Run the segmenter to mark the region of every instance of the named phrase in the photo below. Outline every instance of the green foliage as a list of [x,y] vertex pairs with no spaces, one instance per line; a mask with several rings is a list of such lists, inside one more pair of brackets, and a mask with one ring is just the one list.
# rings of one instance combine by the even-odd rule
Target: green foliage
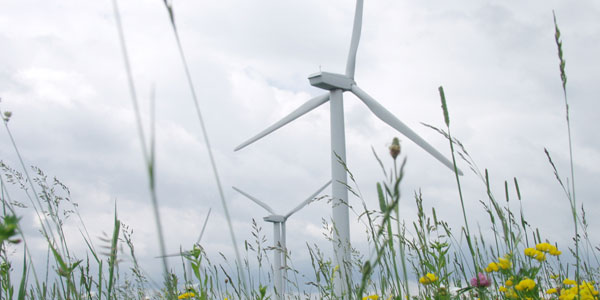
[[17,230],[18,226],[19,218],[13,215],[8,215],[1,218],[3,219],[0,223],[0,244],[4,244],[6,242],[14,244],[18,244],[22,240],[15,238],[18,234]]

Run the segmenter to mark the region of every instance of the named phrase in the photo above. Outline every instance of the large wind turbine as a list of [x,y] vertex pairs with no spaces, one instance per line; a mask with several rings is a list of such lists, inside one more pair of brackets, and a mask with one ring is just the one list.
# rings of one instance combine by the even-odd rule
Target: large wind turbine
[[[363,5],[363,0],[357,0],[350,47],[345,74],[321,72],[309,76],[310,85],[329,91],[329,92],[311,99],[282,119],[238,146],[235,151],[243,148],[316,108],[328,101],[330,102],[331,156],[332,180],[332,217],[337,234],[333,243],[336,260],[342,276],[337,276],[336,291],[340,293],[346,290],[345,283],[347,273],[345,263],[350,263],[350,246],[347,177],[345,168],[338,160],[338,158],[346,162],[345,135],[343,105],[343,92],[350,91],[355,95],[381,120],[397,130],[411,140],[453,171],[454,167],[450,161],[358,86],[354,78],[357,51],[361,32]],[[457,170],[461,176],[461,171]]]
[[276,293],[278,299],[285,299],[285,290],[284,286],[286,277],[283,273],[287,274],[287,259],[286,236],[286,222],[289,217],[313,201],[315,197],[327,187],[332,182],[329,181],[297,206],[285,215],[276,214],[272,208],[262,201],[254,197],[235,187],[232,188],[268,211],[271,215],[262,218],[267,222],[271,222],[274,226],[274,257],[273,261],[274,267],[274,277]]

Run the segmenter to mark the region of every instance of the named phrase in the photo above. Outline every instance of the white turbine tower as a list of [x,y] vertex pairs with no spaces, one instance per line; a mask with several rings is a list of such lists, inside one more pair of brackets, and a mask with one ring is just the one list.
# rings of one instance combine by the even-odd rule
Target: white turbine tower
[[327,187],[332,182],[329,181],[297,206],[285,215],[276,214],[272,208],[262,201],[254,197],[235,187],[232,188],[268,211],[271,215],[262,218],[267,222],[271,222],[274,226],[274,257],[273,261],[274,267],[274,284],[276,291],[277,299],[285,299],[285,282],[287,278],[283,273],[287,274],[287,259],[286,236],[286,222],[289,217],[313,201],[315,197]]
[[[354,77],[357,51],[360,37],[362,22],[363,0],[357,0],[350,47],[345,74],[321,72],[309,76],[310,84],[330,92],[311,99],[279,121],[238,146],[235,151],[243,148],[316,108],[329,100],[330,104],[331,154],[332,182],[332,217],[337,234],[333,243],[336,262],[340,268],[341,277],[337,275],[335,285],[339,297],[344,291],[347,295],[346,277],[348,273],[345,264],[350,262],[350,248],[347,175],[344,167],[338,160],[338,156],[345,164],[346,160],[344,119],[343,106],[343,92],[350,91],[355,95],[381,120],[397,130],[411,140],[453,171],[454,167],[450,161],[370,96],[356,84]],[[461,176],[461,171],[457,170]]]

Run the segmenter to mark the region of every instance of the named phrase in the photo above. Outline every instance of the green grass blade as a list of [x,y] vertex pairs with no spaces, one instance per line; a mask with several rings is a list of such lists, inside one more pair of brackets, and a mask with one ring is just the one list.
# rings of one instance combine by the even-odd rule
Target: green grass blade
[[23,261],[23,273],[21,279],[21,281],[19,286],[18,297],[16,297],[20,300],[24,300],[25,298],[26,292],[27,272],[27,261],[25,253],[26,249],[24,250]]
[[117,248],[118,238],[120,231],[120,222],[117,218],[116,208],[115,210],[114,225],[113,236],[112,237],[111,250],[109,260],[109,278],[107,290],[107,298],[110,300],[111,298],[113,288],[114,284],[114,269],[116,264],[117,254]]

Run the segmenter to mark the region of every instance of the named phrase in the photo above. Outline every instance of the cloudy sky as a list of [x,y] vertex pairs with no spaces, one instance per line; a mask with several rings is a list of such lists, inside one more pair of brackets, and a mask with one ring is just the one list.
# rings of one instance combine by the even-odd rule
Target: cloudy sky
[[[503,182],[518,177],[527,221],[549,239],[567,248],[573,228],[567,201],[543,152],[548,147],[563,177],[568,175],[568,141],[552,14],[554,8],[563,36],[571,117],[577,198],[591,217],[599,210],[596,185],[600,180],[600,135],[595,125],[600,107],[600,59],[600,4],[596,1],[472,1],[450,2],[382,0],[365,2],[362,37],[357,59],[356,80],[363,89],[443,153],[449,155],[447,140],[420,124],[444,125],[437,88],[443,84],[449,106],[453,134],[462,141],[481,169],[489,169],[493,189],[499,199],[504,199]],[[354,1],[231,1],[177,1],[173,2],[175,16],[225,191],[239,245],[246,239],[251,240],[251,220],[256,218],[270,242],[272,229],[262,221],[265,211],[231,190],[232,184],[269,203],[276,211],[287,212],[330,178],[329,132],[329,108],[326,104],[241,151],[232,149],[322,91],[310,86],[306,77],[318,71],[344,72],[354,10]],[[0,16],[0,109],[13,112],[9,125],[27,165],[36,165],[68,186],[93,239],[111,231],[115,200],[120,219],[134,230],[134,243],[143,266],[152,273],[160,269],[156,234],[143,162],[111,1],[5,1]],[[145,126],[148,131],[151,88],[155,86],[156,112],[157,189],[168,252],[190,247],[196,240],[208,209],[213,209],[202,243],[211,255],[220,252],[234,258],[217,189],[168,16],[162,1],[131,0],[119,2],[132,69]],[[369,208],[376,208],[375,183],[383,179],[371,147],[390,165],[386,148],[398,133],[379,120],[355,97],[347,93],[345,103],[348,164]],[[461,225],[460,204],[453,173],[401,135],[403,154],[408,158],[400,213],[408,223],[415,219],[414,191],[422,190],[426,207],[436,206],[439,216],[457,230]],[[330,247],[324,240],[321,219],[329,219],[330,207],[322,200],[308,206],[288,221],[288,241],[297,267],[307,263],[306,242],[319,244],[328,252]],[[461,177],[470,221],[486,229],[489,225],[479,201],[486,199],[485,187],[463,162],[458,163],[467,175]],[[29,231],[32,250],[45,253],[45,244],[36,234],[34,215],[28,210],[19,210]],[[0,160],[20,169],[5,129],[0,130]],[[368,249],[362,224],[352,223],[352,240],[360,249]],[[74,221],[66,232],[73,249],[86,251]],[[26,203],[25,194],[14,191],[11,196]],[[591,229],[600,225],[593,217],[589,219]],[[360,200],[352,198],[350,204],[359,209]],[[598,243],[598,235],[592,231],[592,240]]]

